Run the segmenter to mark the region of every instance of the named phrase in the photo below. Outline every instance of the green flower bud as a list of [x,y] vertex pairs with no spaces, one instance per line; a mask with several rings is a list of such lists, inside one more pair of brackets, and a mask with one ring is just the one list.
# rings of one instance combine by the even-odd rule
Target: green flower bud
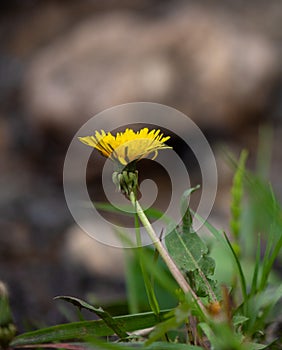
[[112,178],[113,181],[116,186],[117,190],[118,191],[122,193],[126,196],[128,197],[131,192],[137,193],[136,192],[138,188],[138,171],[136,170],[134,171],[124,170],[121,172],[117,172],[117,171],[113,173]]

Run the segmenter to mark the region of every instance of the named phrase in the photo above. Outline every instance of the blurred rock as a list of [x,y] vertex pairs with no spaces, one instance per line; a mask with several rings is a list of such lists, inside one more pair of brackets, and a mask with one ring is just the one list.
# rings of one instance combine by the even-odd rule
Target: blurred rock
[[[7,121],[1,118],[1,115],[0,118],[0,151],[1,159],[6,156],[7,151],[8,147],[9,134],[9,130]],[[0,164],[0,169],[2,169],[2,165],[3,161],[1,161]]]
[[17,222],[12,222],[0,220],[0,226],[1,230],[4,234],[1,235],[0,253],[1,257],[1,261],[5,260],[5,262],[15,260],[22,256],[27,257],[31,255],[33,249],[32,245],[33,243],[30,238],[28,234],[28,230],[27,226],[21,223]]
[[[124,261],[123,250],[120,248],[112,247],[101,243],[89,236],[76,225],[75,225],[66,232],[65,246],[63,250],[65,259],[72,265],[78,265],[85,269],[94,276],[97,276],[109,278],[113,280],[124,280]],[[107,228],[104,224],[102,228],[104,232]],[[100,230],[98,226],[96,230]]]
[[136,101],[152,101],[175,106],[196,121],[201,127],[226,130],[243,123],[255,114],[262,113],[274,83],[278,67],[277,53],[274,45],[260,34],[245,28],[229,14],[215,10],[211,11],[206,8],[187,6],[158,19],[148,20],[126,12],[96,16],[83,22],[38,53],[27,72],[24,87],[27,108],[32,122],[39,126],[50,127],[73,132],[94,114],[114,105]]

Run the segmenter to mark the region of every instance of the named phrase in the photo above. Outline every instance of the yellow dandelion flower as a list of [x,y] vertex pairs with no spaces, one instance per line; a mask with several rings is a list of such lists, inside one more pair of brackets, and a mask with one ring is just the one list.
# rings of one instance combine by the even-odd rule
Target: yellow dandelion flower
[[131,162],[137,161],[148,156],[148,155],[153,154],[152,159],[155,159],[158,153],[158,150],[162,149],[173,148],[164,143],[171,137],[169,136],[164,137],[160,130],[153,129],[150,132],[148,128],[144,128],[136,132],[128,128],[123,132],[118,132],[114,137],[110,132],[106,133],[103,129],[101,132],[96,131],[94,136],[79,137],[80,141],[87,145],[97,149],[104,156],[114,161],[123,166],[127,166]]

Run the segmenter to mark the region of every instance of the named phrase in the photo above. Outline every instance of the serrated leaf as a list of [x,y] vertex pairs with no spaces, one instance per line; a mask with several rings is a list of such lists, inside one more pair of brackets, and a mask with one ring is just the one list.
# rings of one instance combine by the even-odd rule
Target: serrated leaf
[[200,187],[200,185],[195,186],[195,187],[188,189],[182,194],[180,202],[180,206],[181,214],[183,218],[183,221],[184,227],[186,223],[190,224],[190,228],[192,223],[192,218],[190,215],[186,216],[184,215],[187,214],[188,204],[188,200],[187,202],[188,197],[190,197],[193,192],[197,191]]
[[199,237],[196,233],[186,234],[180,234],[176,229],[166,237],[166,245],[168,250],[178,267],[185,272],[196,271],[199,267],[200,260],[207,254],[208,250],[203,241]]
[[192,222],[189,227],[186,223],[190,222],[191,215],[189,209],[185,213],[183,220],[186,225],[179,226],[166,236],[166,244],[168,251],[178,267],[188,279],[192,287],[198,296],[209,296],[211,300],[216,300],[215,291],[216,284],[214,280],[212,283],[209,277],[213,275],[215,267],[215,263],[213,259],[207,255],[208,253],[208,249],[206,245],[198,235],[191,230]]

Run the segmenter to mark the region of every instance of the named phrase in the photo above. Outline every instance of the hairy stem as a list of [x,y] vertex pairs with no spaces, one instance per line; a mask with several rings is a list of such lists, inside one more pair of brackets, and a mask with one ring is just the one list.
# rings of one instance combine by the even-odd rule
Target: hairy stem
[[136,212],[139,218],[150,237],[155,247],[166,264],[171,273],[177,282],[184,293],[190,293],[198,305],[202,312],[206,315],[206,310],[201,300],[195,293],[182,274],[172,259],[164,246],[157,235],[144,212],[142,208],[136,198],[134,192],[131,192],[129,196],[132,204],[136,210]]

